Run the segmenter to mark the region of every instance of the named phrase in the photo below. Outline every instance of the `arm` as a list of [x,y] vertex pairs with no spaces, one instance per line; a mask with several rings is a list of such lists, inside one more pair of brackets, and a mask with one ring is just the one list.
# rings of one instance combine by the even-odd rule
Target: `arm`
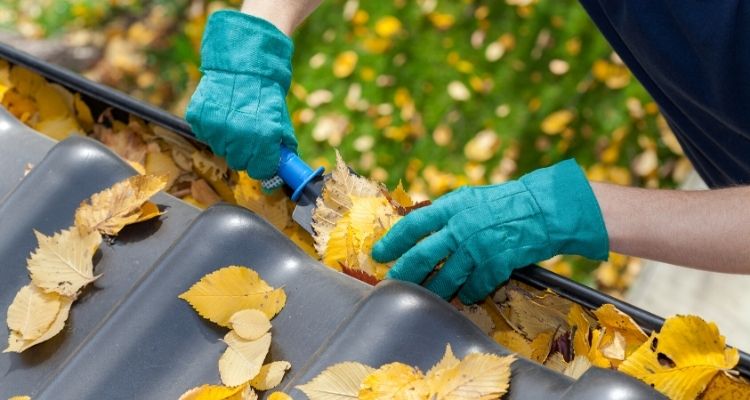
[[750,187],[739,187],[727,189],[704,191],[650,190],[626,187],[594,182],[592,187],[603,213],[612,251],[711,271],[733,273],[750,273],[750,209],[747,204],[750,197]]
[[314,9],[320,4],[321,0],[245,0],[242,6],[241,11],[246,14],[262,18],[272,23],[280,30],[289,36]]
[[252,178],[263,180],[263,190],[273,190],[281,185],[281,179],[273,179],[278,168],[282,145],[295,153],[298,143],[290,120],[285,98],[291,84],[293,45],[289,35],[318,4],[321,0],[245,0],[241,12],[225,10],[213,13],[207,23],[201,47],[201,70],[204,74],[192,97],[185,116],[197,138],[210,146],[214,153],[225,158],[231,169],[246,170]]

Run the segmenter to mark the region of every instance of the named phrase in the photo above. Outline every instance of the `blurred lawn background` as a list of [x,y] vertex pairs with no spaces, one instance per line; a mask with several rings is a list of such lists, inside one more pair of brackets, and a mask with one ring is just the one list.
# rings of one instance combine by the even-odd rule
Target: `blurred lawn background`
[[[400,180],[415,197],[434,198],[459,186],[498,183],[567,158],[576,158],[591,179],[644,187],[675,187],[692,170],[652,99],[625,68],[579,4],[573,0],[386,0],[382,1],[326,0],[295,34],[294,79],[288,100],[302,155],[313,164],[331,166],[335,147],[358,172],[394,187]],[[182,116],[199,78],[200,41],[207,16],[215,10],[239,7],[240,0],[226,2],[203,0],[5,0],[0,3],[0,26],[30,39],[61,38],[67,47],[92,46],[100,50],[96,59],[79,73]],[[544,264],[557,272],[620,296],[640,269],[640,260],[615,255],[603,265],[578,258],[556,258]]]

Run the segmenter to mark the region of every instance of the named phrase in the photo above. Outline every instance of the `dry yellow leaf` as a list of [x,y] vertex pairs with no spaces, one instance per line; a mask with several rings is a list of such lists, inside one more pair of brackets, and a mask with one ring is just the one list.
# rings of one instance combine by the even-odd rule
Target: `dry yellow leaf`
[[244,386],[228,387],[217,385],[208,385],[206,384],[189,390],[180,396],[179,400],[229,400],[234,398],[236,394],[240,393]]
[[262,280],[256,272],[246,267],[240,266],[227,266],[205,276],[179,297],[187,302],[203,317],[221,326],[228,327],[231,318],[236,312],[246,309],[257,309],[265,313],[268,318],[272,318],[284,307],[286,300],[285,292],[281,288],[275,289]]
[[561,133],[576,116],[569,110],[559,110],[545,117],[541,124],[541,129],[545,134],[552,135]]
[[191,389],[184,393],[178,400],[257,400],[258,397],[253,388],[247,385],[242,385],[235,387],[229,387],[218,385],[202,385],[202,386]]
[[237,184],[234,188],[234,197],[238,205],[249,209],[264,218],[278,229],[283,230],[293,224],[291,220],[290,206],[288,197],[280,191],[267,195],[263,193],[259,181],[253,179],[248,176],[246,172],[243,171],[238,174],[238,180]]
[[224,338],[224,342],[229,346],[219,360],[219,370],[222,382],[228,386],[235,386],[240,385],[254,378],[260,371],[263,365],[263,362],[270,348],[271,340],[271,333],[266,333],[258,339],[250,341],[242,339],[234,331],[230,331]]
[[589,352],[585,354],[591,362],[595,366],[603,368],[612,368],[612,363],[602,352],[602,347],[604,347],[603,341],[604,337],[603,333],[601,329],[595,329],[590,332],[591,339]]
[[430,388],[428,382],[424,380],[424,376],[418,369],[399,362],[395,362],[382,366],[364,378],[361,384],[359,392],[359,400],[427,400],[430,393]]
[[[228,183],[228,179],[234,172],[230,171],[224,159],[207,151],[196,151],[191,155],[192,169],[199,177],[206,180],[217,194],[225,201],[229,203],[235,204],[236,202],[233,190]],[[289,202],[285,195],[280,196]]]
[[82,99],[80,93],[76,93],[74,96],[74,110],[77,121],[87,130],[91,130],[94,124],[94,119],[90,109],[86,103]]
[[139,217],[132,223],[137,223],[142,222],[158,217],[164,213],[159,210],[157,205],[147,200],[140,209]]
[[331,366],[322,372],[306,384],[297,386],[310,400],[345,400],[358,399],[360,386],[365,378],[370,374],[376,370],[371,367],[357,362],[344,362]]
[[566,362],[563,356],[560,352],[555,352],[549,355],[547,359],[543,365],[549,368],[558,372],[563,373],[567,368],[570,363]]
[[567,316],[574,303],[555,294],[538,290],[521,284],[516,281],[511,281],[506,287],[507,301],[501,305],[502,309],[507,311],[508,323],[522,332],[525,337],[533,338],[544,332],[550,331],[563,330],[568,328]]
[[380,186],[366,179],[353,174],[351,172],[339,153],[336,152],[337,164],[324,186],[322,196],[317,200],[315,210],[312,217],[314,233],[314,239],[316,251],[321,256],[325,253],[331,230],[335,227],[339,219],[343,217],[353,206],[352,196],[360,198],[377,197],[382,195]]
[[430,398],[437,400],[484,400],[499,399],[508,389],[511,371],[510,366],[515,359],[513,355],[502,357],[492,354],[473,353],[466,356],[457,366],[443,374],[439,382],[433,386],[435,389]]
[[389,38],[395,35],[401,31],[402,26],[401,21],[397,18],[393,16],[388,15],[381,18],[376,22],[374,30],[377,35],[387,38]]
[[21,335],[14,331],[10,331],[8,342],[8,347],[2,352],[22,352],[35,345],[41,343],[50,339],[61,332],[69,315],[70,308],[74,300],[74,299],[70,297],[60,296],[61,304],[60,309],[52,324],[48,327],[47,331],[37,338],[32,340],[24,340]]
[[211,206],[221,201],[222,199],[204,179],[196,179],[191,182],[190,188],[190,192],[193,198],[201,204],[206,208]]
[[76,120],[72,115],[60,118],[39,120],[33,127],[36,130],[56,140],[61,141],[72,135],[82,135],[83,131]]
[[495,328],[495,323],[485,308],[479,305],[467,306],[463,305],[459,308],[459,312],[472,322],[486,334],[491,336]]
[[41,289],[47,292],[56,292],[65,296],[75,297],[80,289],[98,277],[93,275],[93,266],[92,257],[98,248],[102,237],[95,231],[83,234],[79,230],[72,228],[57,233],[51,237],[46,236],[34,230],[39,246],[26,262],[33,283]]
[[[147,158],[148,146],[136,132],[128,126],[120,126],[115,119],[112,123],[112,129],[100,124],[94,126],[92,136],[100,141],[110,149],[127,161],[138,163],[144,170]],[[145,171],[140,174],[146,174]]]
[[460,360],[456,358],[452,351],[451,345],[447,343],[445,352],[443,358],[428,371],[426,375],[426,379],[433,381],[439,381],[444,373],[449,370],[459,365]]
[[47,84],[47,83],[43,77],[25,68],[18,66],[13,66],[10,71],[9,79],[16,91],[21,94],[27,96],[34,96],[39,88]]
[[[353,271],[360,271],[372,277],[377,281],[382,280],[387,272],[389,267],[385,264],[378,263],[370,257],[372,246],[376,240],[400,218],[395,210],[385,197],[367,197],[351,196],[352,206],[336,223],[335,227],[331,230],[325,251],[322,255],[323,263],[334,269],[340,270],[344,267]],[[375,238],[372,234],[377,231],[383,232]]]
[[[613,361],[617,360],[620,361],[624,360],[626,356],[626,345],[627,345],[625,337],[618,331],[614,331],[614,335],[608,335],[610,329],[604,328],[602,343],[603,344],[599,346],[603,356]],[[608,337],[610,341],[606,341]]]
[[292,397],[282,392],[272,392],[267,398],[267,400],[293,400]]
[[531,351],[529,358],[539,363],[544,363],[548,356],[551,349],[554,333],[552,330],[547,332],[543,332],[536,336],[531,342],[529,346]]
[[168,152],[150,152],[145,155],[145,162],[144,166],[146,174],[155,175],[162,175],[166,177],[166,181],[165,188],[170,188],[182,172],[180,168],[176,165],[171,156]]
[[606,304],[593,311],[601,326],[607,328],[607,334],[613,335],[617,331],[623,336],[628,347],[633,347],[633,350],[647,340],[648,336],[634,320],[630,316],[619,310],[613,304]]
[[676,400],[694,399],[705,389],[713,377],[719,372],[733,368],[739,360],[739,353],[735,348],[725,348],[725,338],[719,334],[718,329],[714,323],[708,323],[696,316],[676,316],[666,320],[659,334],[654,334],[634,352],[619,366],[618,370],[642,380],[670,398]]
[[574,359],[568,364],[566,368],[562,371],[564,375],[568,376],[574,379],[578,379],[582,375],[590,368],[591,368],[592,364],[586,355],[576,355]]
[[29,396],[13,396],[8,399],[9,400],[31,400],[33,399]]
[[745,400],[750,398],[750,382],[742,378],[733,376],[725,372],[720,372],[713,378],[706,389],[702,394],[700,398],[702,400]]
[[576,304],[572,306],[568,315],[568,322],[573,331],[573,346],[574,354],[579,355],[588,355],[591,349],[591,344],[589,341],[591,328],[592,328],[590,320],[586,316],[586,312],[580,305]]
[[335,77],[339,78],[343,78],[347,77],[352,74],[357,64],[358,59],[358,55],[353,51],[344,51],[338,55],[335,59],[333,63],[333,73]]
[[139,220],[141,213],[141,208],[145,202],[155,194],[164,189],[167,182],[166,176],[142,175],[136,175],[117,183],[111,187],[95,194],[89,199],[81,203],[75,214],[75,224],[82,233],[96,230],[105,235],[114,236],[125,226]]
[[517,353],[522,356],[530,359],[532,354],[531,341],[526,338],[521,334],[513,330],[502,330],[494,333],[492,337],[495,341],[511,351]]
[[72,111],[69,107],[63,93],[48,83],[46,83],[38,88],[34,96],[37,104],[40,120],[50,120],[66,118],[72,116]]
[[250,386],[258,390],[264,391],[272,389],[279,385],[283,378],[284,378],[285,372],[291,368],[291,364],[286,361],[276,361],[265,365],[263,365],[258,373],[250,382]]
[[32,340],[37,338],[47,331],[58,315],[62,302],[58,293],[46,293],[32,284],[29,284],[20,289],[8,309],[7,318],[7,324],[9,329],[17,332],[20,337],[24,340]]
[[397,186],[390,194],[391,198],[398,203],[401,207],[410,207],[414,205],[414,201],[411,197],[404,189],[401,181],[400,180]]
[[238,336],[245,340],[254,340],[259,338],[269,331],[271,328],[271,324],[269,319],[264,312],[256,309],[247,309],[236,312],[229,319],[230,326]]

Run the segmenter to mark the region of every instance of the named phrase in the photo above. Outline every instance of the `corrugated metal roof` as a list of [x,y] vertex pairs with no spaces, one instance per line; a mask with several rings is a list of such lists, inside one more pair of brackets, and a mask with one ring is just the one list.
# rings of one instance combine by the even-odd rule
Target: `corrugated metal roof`
[[[36,399],[175,399],[186,390],[204,383],[219,383],[217,361],[226,346],[220,342],[226,331],[201,318],[177,296],[206,274],[229,264],[245,265],[256,270],[272,286],[285,288],[288,304],[274,320],[271,360],[289,360],[293,366],[279,388],[299,399],[305,397],[293,387],[306,382],[332,364],[343,361],[358,361],[375,366],[398,360],[427,370],[441,355],[447,342],[459,357],[473,351],[508,353],[447,303],[422,288],[412,284],[388,281],[374,288],[325,267],[302,252],[280,232],[247,209],[223,204],[201,211],[169,195],[159,194],[152,200],[168,212],[158,219],[127,227],[112,242],[104,241],[95,257],[95,273],[103,275],[86,289],[73,306],[65,329],[51,340],[21,353],[0,354],[0,398],[26,393]],[[37,245],[33,229],[49,235],[72,225],[75,208],[90,195],[136,173],[102,144],[77,136],[56,144],[19,123],[0,107],[0,309],[7,309],[18,289],[29,282],[25,259]],[[658,398],[657,394],[638,381],[611,370],[591,369],[577,382],[531,361],[520,359],[514,363],[509,399],[556,399]],[[93,87],[83,91],[116,108],[123,95],[89,83]],[[82,85],[80,78],[51,68],[59,82]],[[14,57],[37,69],[48,67],[18,52]],[[526,280],[547,279],[530,269]],[[129,99],[129,109],[148,107]],[[156,109],[141,114],[152,117],[164,114]],[[23,177],[28,164],[35,164],[28,175]],[[180,125],[173,116],[167,125]],[[571,283],[557,282],[562,287],[570,287]]]

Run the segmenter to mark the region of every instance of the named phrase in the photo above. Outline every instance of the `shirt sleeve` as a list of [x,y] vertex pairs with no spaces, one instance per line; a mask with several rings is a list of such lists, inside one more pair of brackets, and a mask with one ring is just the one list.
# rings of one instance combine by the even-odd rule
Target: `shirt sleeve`
[[[708,1],[704,0],[579,0],[614,49],[656,101],[667,118],[686,152],[708,183],[730,183],[750,179],[750,164],[747,152],[750,148],[750,2],[739,0]],[[719,160],[726,156],[730,160]],[[740,148],[731,149],[734,144]]]

